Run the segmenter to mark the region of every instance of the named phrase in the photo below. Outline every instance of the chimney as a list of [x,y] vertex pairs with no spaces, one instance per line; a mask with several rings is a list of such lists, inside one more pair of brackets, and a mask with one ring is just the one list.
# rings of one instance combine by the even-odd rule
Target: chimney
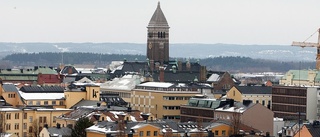
[[147,122],[149,115],[150,114],[146,114],[145,113],[141,114],[141,115],[146,122]]
[[159,69],[160,71],[159,76],[159,80],[160,82],[164,82],[164,67],[161,66]]
[[132,109],[130,103],[129,104],[129,105],[127,109],[127,112],[132,112]]
[[243,105],[247,106],[251,104],[253,102],[250,100],[243,100]]
[[159,70],[160,64],[161,63],[157,62],[155,64],[155,70]]
[[56,126],[56,128],[60,129],[61,128],[61,124],[59,123],[57,123]]
[[191,65],[189,59],[186,64],[186,67],[187,71],[191,71]]
[[233,107],[234,105],[234,99],[229,99],[229,107]]
[[150,60],[150,64],[149,62],[150,66],[151,71],[154,71],[154,60]]
[[182,62],[180,61],[178,61],[178,70],[181,71],[182,69]]

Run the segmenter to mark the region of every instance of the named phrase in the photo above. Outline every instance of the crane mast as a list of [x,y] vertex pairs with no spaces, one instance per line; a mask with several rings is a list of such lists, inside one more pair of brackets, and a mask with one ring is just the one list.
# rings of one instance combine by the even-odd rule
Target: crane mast
[[[317,30],[318,34],[318,41],[317,43],[307,42],[303,41],[305,42],[297,42],[293,41],[292,44],[292,46],[299,46],[303,48],[306,47],[315,47],[317,48],[316,63],[316,69],[319,70],[320,70],[320,29]],[[308,39],[315,34],[315,33],[311,35]]]

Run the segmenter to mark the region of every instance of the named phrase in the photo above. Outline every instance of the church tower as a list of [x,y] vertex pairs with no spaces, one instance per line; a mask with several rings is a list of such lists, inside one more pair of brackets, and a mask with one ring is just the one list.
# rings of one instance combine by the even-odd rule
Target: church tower
[[150,61],[155,63],[158,62],[162,64],[169,62],[169,28],[170,28],[164,15],[160,7],[160,3],[159,1],[156,9],[147,27],[148,31],[147,46],[147,57]]

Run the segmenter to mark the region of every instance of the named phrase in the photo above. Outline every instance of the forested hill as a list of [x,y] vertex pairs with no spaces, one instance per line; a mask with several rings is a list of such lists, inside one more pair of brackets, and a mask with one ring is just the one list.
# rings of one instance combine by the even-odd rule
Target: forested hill
[[[141,55],[131,55],[111,54],[89,53],[84,53],[66,52],[62,53],[48,52],[43,52],[41,53],[17,53],[5,56],[2,60],[0,66],[1,68],[11,66],[32,66],[36,65],[49,66],[57,66],[62,63],[65,64],[88,64],[95,65],[98,67],[106,67],[112,61],[124,61],[122,60],[133,61],[137,60],[140,61],[145,61],[147,56]],[[216,57],[212,58],[199,59],[193,58],[189,59],[191,62],[199,61],[200,64],[207,66],[207,70],[231,71],[232,72],[263,72],[267,71],[280,72],[285,72],[291,69],[311,69],[315,68],[315,62],[283,62],[271,60],[254,59],[247,57]],[[184,61],[189,60],[185,58],[180,58],[176,60]],[[2,63],[6,63],[5,65]]]

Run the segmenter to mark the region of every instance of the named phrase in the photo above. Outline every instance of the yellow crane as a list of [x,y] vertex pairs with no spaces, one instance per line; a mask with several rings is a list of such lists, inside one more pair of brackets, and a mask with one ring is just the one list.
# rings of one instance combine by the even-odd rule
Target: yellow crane
[[[319,29],[315,32],[308,38],[305,41],[301,42],[297,42],[293,41],[292,43],[292,46],[299,46],[303,48],[306,47],[316,47],[317,49],[316,64],[316,69],[319,70],[320,70],[320,29]],[[317,33],[318,31],[318,43],[306,42],[309,38],[310,38],[315,34]]]

